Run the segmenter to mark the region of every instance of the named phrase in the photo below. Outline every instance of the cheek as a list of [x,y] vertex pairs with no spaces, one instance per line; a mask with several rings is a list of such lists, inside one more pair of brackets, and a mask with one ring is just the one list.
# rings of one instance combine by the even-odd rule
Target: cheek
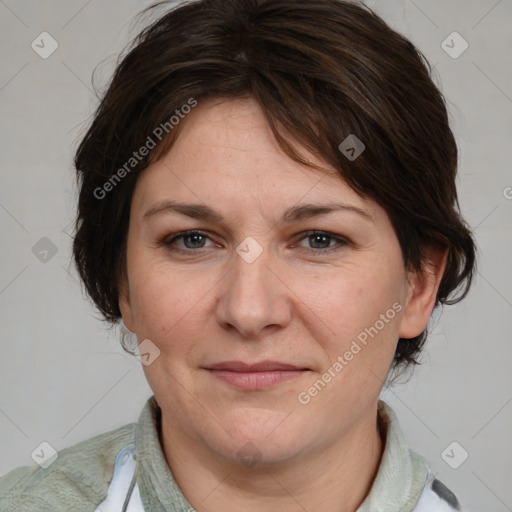
[[222,278],[222,273],[215,273],[212,269],[202,271],[171,267],[167,262],[155,261],[151,262],[149,258],[145,258],[145,266],[138,266],[138,271],[133,273],[132,300],[136,330],[140,340],[148,338],[157,345],[164,357],[159,360],[169,367],[173,365],[174,371],[185,360],[195,360],[199,358],[208,339],[208,331],[211,327],[214,313],[212,299],[215,294],[216,285]]
[[[372,273],[368,268],[364,271],[329,280],[329,287],[330,292],[319,298],[321,302],[319,306],[320,316],[327,323],[334,338],[346,340],[354,338],[361,332],[375,324],[382,314],[386,316],[386,326],[395,325],[396,311],[391,308],[395,302],[400,302],[401,296],[399,288],[387,280],[383,278],[383,274]],[[387,316],[385,315],[391,309]]]
[[[331,332],[328,336],[319,336],[317,340],[325,355],[323,366],[301,390],[301,394],[297,398],[301,404],[311,404],[304,408],[304,413],[323,418],[327,411],[344,418],[349,410],[355,419],[360,412],[366,410],[378,397],[385,381],[395,353],[401,307],[398,292],[394,287],[379,280],[379,276],[366,273],[364,278],[360,277],[330,282],[334,289],[328,299],[323,300],[319,315],[321,319],[327,323]],[[334,421],[331,429],[336,430],[337,425]]]
[[175,331],[181,329],[197,314],[194,307],[200,302],[201,294],[196,281],[183,279],[178,272],[172,272],[157,265],[148,264],[138,267],[138,271],[133,273],[132,285],[131,289],[135,323],[140,336],[148,337],[158,345],[162,344],[168,337],[172,338]]
[[[367,266],[363,269],[345,273],[339,272],[329,283],[330,293],[318,298],[319,318],[329,326],[329,336],[319,336],[317,340],[326,355],[325,365],[322,369],[325,380],[329,380],[329,390],[318,401],[319,405],[333,400],[341,405],[349,403],[356,405],[359,401],[377,396],[386,377],[393,359],[398,339],[399,324],[403,307],[398,272],[392,267],[388,267],[386,272],[382,272],[376,267]],[[320,382],[316,387],[320,390],[323,386]]]

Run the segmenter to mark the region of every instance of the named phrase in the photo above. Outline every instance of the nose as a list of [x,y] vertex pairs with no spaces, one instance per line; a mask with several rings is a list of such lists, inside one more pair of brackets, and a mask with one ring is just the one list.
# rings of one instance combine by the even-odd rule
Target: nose
[[273,331],[286,327],[290,322],[292,316],[291,293],[285,282],[284,276],[280,275],[277,262],[265,249],[254,261],[247,260],[238,254],[234,252],[232,268],[220,284],[220,296],[216,312],[218,322],[226,329],[238,331],[244,338],[256,340],[269,335]]

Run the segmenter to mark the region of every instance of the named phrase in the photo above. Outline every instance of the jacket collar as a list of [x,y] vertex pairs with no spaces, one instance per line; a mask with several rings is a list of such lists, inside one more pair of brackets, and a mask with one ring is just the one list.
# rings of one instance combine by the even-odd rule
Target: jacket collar
[[[379,425],[385,441],[385,447],[379,468],[369,494],[356,512],[409,512],[413,510],[422,493],[428,477],[429,467],[425,459],[409,449],[393,411],[385,402],[379,400],[378,411]],[[174,512],[187,512],[194,509],[179,488],[167,464],[159,436],[159,427],[161,419],[161,411],[153,395],[147,402],[140,415],[135,434],[135,442],[138,462],[137,479],[141,497],[146,510],[154,512],[165,512],[172,503]]]

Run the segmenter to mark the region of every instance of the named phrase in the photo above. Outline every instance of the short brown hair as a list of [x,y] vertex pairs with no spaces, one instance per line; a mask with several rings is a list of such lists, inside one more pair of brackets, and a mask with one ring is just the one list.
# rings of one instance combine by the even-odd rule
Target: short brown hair
[[[122,172],[106,198],[98,198],[98,190],[133,157],[133,151],[145,145],[156,127],[164,125],[190,99],[253,97],[259,103],[282,149],[293,159],[308,164],[292,148],[288,134],[337,170],[341,178],[359,194],[373,199],[387,211],[400,243],[406,268],[420,272],[426,262],[425,247],[448,248],[447,264],[435,303],[450,304],[461,300],[469,290],[475,266],[475,247],[472,235],[460,214],[456,190],[457,148],[449,123],[444,98],[432,80],[429,63],[411,42],[390,28],[379,16],[362,4],[339,0],[197,0],[183,2],[164,13],[135,38],[116,70],[96,112],[92,124],[76,150],[75,163],[79,185],[79,200],[73,251],[79,274],[91,299],[108,322],[116,323],[121,317],[118,301],[120,280],[126,278],[126,245],[131,199],[139,172],[169,150],[183,123],[170,130],[153,151],[133,164],[133,172]],[[399,339],[393,366],[415,363],[427,336],[427,331],[412,339]],[[353,161],[342,154],[338,146],[351,134],[365,144],[365,151]],[[147,15],[168,2],[159,2],[142,12]]]

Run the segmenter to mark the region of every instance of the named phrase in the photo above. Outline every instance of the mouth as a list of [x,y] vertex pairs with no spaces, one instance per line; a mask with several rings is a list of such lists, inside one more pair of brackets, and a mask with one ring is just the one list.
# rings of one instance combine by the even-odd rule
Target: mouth
[[204,368],[214,377],[230,385],[240,389],[249,390],[256,390],[270,388],[300,377],[311,371],[309,368],[273,361],[262,361],[257,363],[251,364],[239,361],[228,361],[215,364]]

